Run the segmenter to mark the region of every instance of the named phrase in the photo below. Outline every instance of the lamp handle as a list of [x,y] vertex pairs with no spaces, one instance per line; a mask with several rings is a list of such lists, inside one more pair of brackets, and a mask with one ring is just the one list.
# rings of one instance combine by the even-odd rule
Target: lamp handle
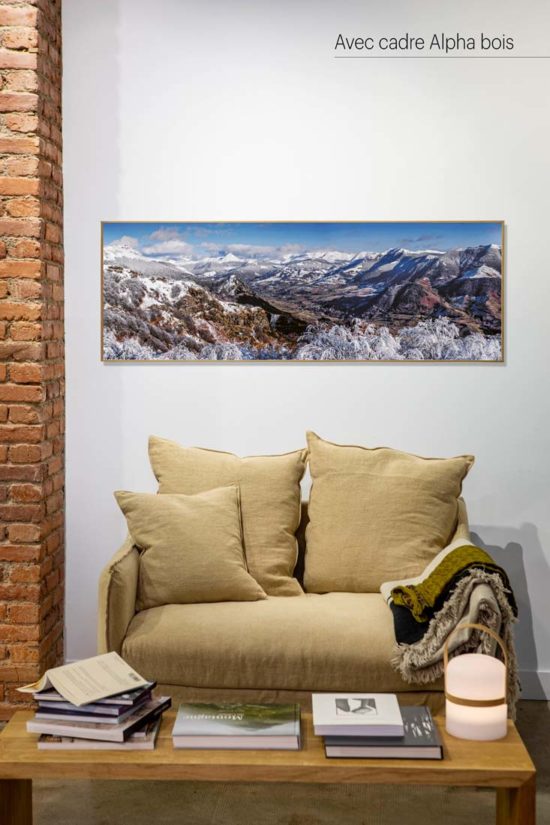
[[476,623],[470,623],[466,622],[455,627],[448,636],[445,642],[443,650],[444,671],[447,670],[449,658],[448,655],[448,645],[450,639],[454,633],[461,629],[470,628],[479,630],[486,633],[492,637],[499,645],[503,655],[504,662],[506,673],[506,678],[508,675],[508,655],[503,641],[499,635],[492,629],[484,625]]

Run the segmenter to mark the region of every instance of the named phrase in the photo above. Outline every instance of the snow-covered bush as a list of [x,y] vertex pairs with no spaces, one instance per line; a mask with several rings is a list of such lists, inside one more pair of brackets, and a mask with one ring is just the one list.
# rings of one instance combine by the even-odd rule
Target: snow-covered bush
[[444,318],[419,322],[413,327],[403,328],[393,335],[386,326],[378,328],[371,324],[365,325],[358,321],[351,327],[336,325],[322,329],[310,326],[300,339],[294,358],[302,360],[481,360],[492,361],[501,358],[500,336],[487,337],[479,333],[472,333],[461,338],[458,326]]
[[149,347],[143,345],[134,338],[128,338],[122,341],[118,341],[112,331],[105,331],[104,336],[103,353],[105,360],[153,360],[156,356],[156,352]]
[[[487,337],[480,333],[471,333],[461,338],[459,327],[445,318],[420,322],[413,327],[404,328],[393,334],[385,327],[379,327],[357,320],[353,326],[334,325],[325,327],[310,326],[300,338],[295,349],[271,344],[262,346],[231,342],[208,342],[198,335],[185,335],[174,345],[167,349],[164,341],[146,336],[151,345],[143,344],[132,335],[138,333],[144,338],[143,322],[138,319],[126,319],[126,332],[134,333],[120,342],[111,328],[105,330],[104,349],[105,359],[148,360],[210,360],[214,361],[281,360],[329,360],[333,361],[350,360],[418,360],[460,360],[493,361],[501,359],[501,342],[498,336]],[[115,311],[107,318],[117,331],[121,328]],[[169,339],[168,333],[158,330],[164,339]]]

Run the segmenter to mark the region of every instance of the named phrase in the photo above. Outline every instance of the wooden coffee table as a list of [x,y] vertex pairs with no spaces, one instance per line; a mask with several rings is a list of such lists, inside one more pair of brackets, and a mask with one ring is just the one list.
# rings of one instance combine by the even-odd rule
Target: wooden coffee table
[[509,722],[508,737],[496,742],[470,742],[446,736],[442,718],[437,720],[444,746],[444,760],[326,759],[321,738],[314,736],[310,714],[302,714],[302,751],[273,751],[173,750],[171,732],[175,716],[173,711],[165,713],[156,749],[152,751],[37,751],[37,736],[26,732],[25,723],[34,714],[26,711],[16,713],[0,735],[0,824],[5,825],[32,825],[32,779],[64,779],[172,780],[301,783],[437,785],[494,788],[497,794],[497,825],[535,825],[535,768],[513,723]]

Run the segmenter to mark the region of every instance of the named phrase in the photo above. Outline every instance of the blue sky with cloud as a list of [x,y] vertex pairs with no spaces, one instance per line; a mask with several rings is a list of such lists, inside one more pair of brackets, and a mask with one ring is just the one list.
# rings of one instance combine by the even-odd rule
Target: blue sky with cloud
[[377,223],[313,222],[188,223],[184,222],[148,223],[104,222],[104,240],[106,244],[122,240],[148,255],[158,257],[175,257],[217,255],[229,253],[262,257],[274,254],[290,254],[308,250],[336,250],[353,253],[363,250],[372,251],[384,251],[393,247],[405,247],[413,250],[430,249],[445,250],[453,248],[501,242],[501,224],[494,222],[456,222],[450,223],[428,222],[381,222]]

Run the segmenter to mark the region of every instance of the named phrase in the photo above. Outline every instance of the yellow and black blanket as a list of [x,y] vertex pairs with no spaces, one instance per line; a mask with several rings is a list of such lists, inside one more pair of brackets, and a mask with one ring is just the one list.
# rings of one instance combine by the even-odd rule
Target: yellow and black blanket
[[[385,582],[381,587],[381,592],[393,614],[396,647],[393,664],[407,682],[425,684],[436,680],[443,674],[443,647],[451,632],[462,623],[471,622],[485,625],[499,633],[507,649],[509,661],[508,676],[508,700],[513,714],[518,694],[517,665],[513,639],[512,626],[517,617],[517,606],[507,574],[484,549],[477,547],[470,542],[460,539],[443,549],[418,577],[399,581]],[[461,629],[450,639],[449,648],[451,653],[473,651],[495,653],[495,643],[489,636],[470,629]]]

